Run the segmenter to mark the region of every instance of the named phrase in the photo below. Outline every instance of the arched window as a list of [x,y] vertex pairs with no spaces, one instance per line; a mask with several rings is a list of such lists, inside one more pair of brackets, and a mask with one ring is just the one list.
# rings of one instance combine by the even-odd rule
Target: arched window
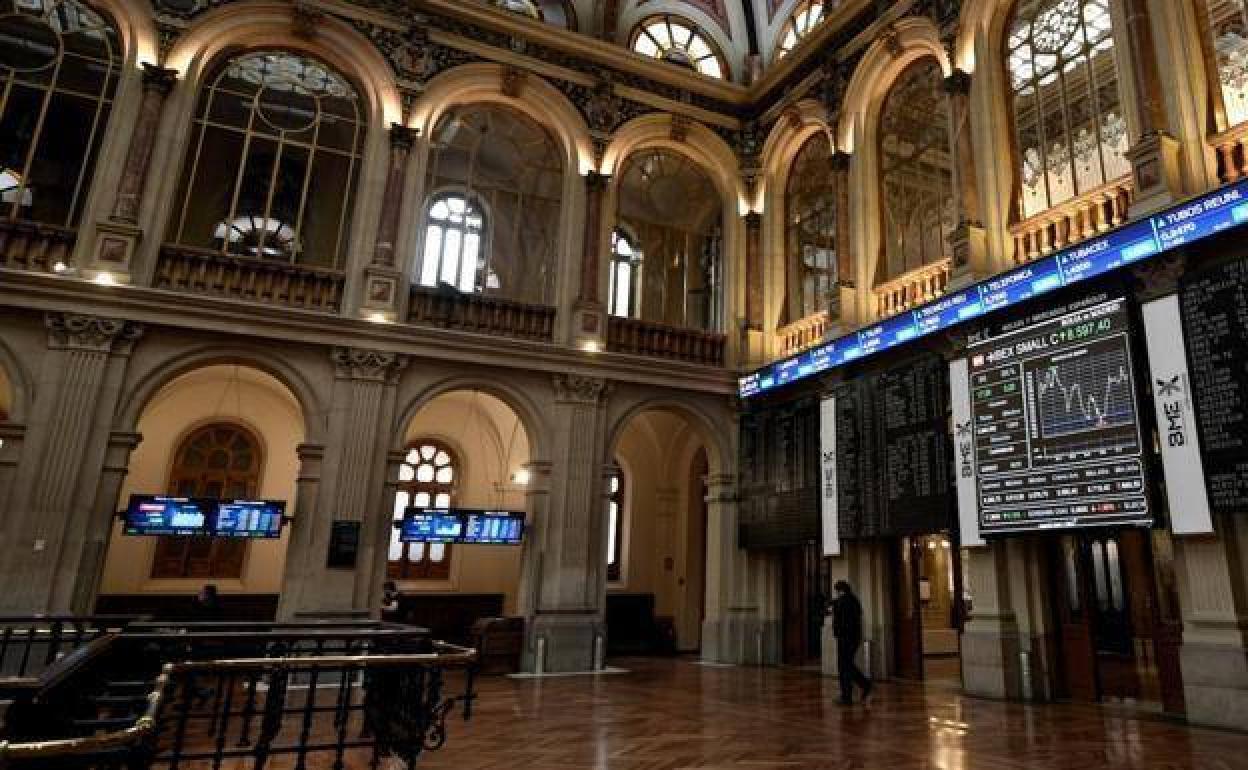
[[617,223],[635,238],[632,246],[644,254],[647,268],[639,273],[637,318],[662,324],[716,332],[721,320],[721,260],[723,200],[713,182],[701,167],[685,156],[666,149],[642,150],[629,156],[622,165],[617,198]]
[[[407,508],[447,508],[453,505],[459,469],[450,448],[435,440],[425,439],[412,443],[399,469],[399,488],[396,494],[393,517],[396,522],[401,521]],[[399,539],[399,529],[393,529],[390,542],[387,575],[393,579],[449,579],[452,547],[448,544],[402,543]]]
[[460,194],[443,194],[434,198],[428,209],[425,242],[420,274],[420,284],[431,287],[447,283],[463,292],[478,292],[499,288],[497,276],[488,271],[487,260],[483,252],[484,216],[472,200]]
[[792,274],[793,307],[797,318],[803,318],[819,311],[835,309],[838,299],[836,209],[836,193],[831,165],[832,145],[826,133],[820,131],[805,142],[794,159],[788,178],[785,194],[786,216],[786,243]]
[[785,24],[776,53],[776,59],[783,57],[822,22],[830,9],[835,7],[840,0],[806,0],[797,6]]
[[431,150],[425,189],[433,192],[425,211],[424,240],[415,282],[428,286],[447,283],[464,292],[483,292],[531,304],[554,305],[565,167],[562,147],[546,128],[518,109],[495,104],[470,104],[451,109],[440,117],[431,135]]
[[[170,494],[189,497],[230,498],[254,498],[258,493],[263,460],[259,442],[252,433],[240,425],[232,423],[215,423],[197,429],[184,439],[176,452],[168,486]],[[205,537],[162,537],[157,542],[151,573],[152,578],[241,578],[246,543],[240,539]]]
[[1020,214],[1025,219],[1131,172],[1125,155],[1129,140],[1118,83],[1109,0],[1019,0],[1009,28],[1007,47],[1007,67],[1011,81],[1021,189]]
[[624,525],[624,480],[622,471],[618,468],[608,477],[608,532],[607,581],[618,581],[622,579],[622,533]]
[[642,263],[642,254],[633,239],[622,229],[616,227],[611,238],[612,252],[609,293],[609,313],[617,317],[636,318],[639,313],[640,276]]
[[355,87],[321,61],[287,51],[260,51],[231,58],[206,80],[200,95],[178,199],[180,208],[171,225],[171,239],[179,244],[243,256],[335,268],[343,267],[365,132],[364,109]]
[[884,219],[884,280],[944,258],[949,253],[946,244],[956,220],[952,190],[952,164],[949,134],[948,96],[943,87],[942,71],[935,57],[926,57],[915,62],[898,77],[885,101],[880,118],[880,149],[881,191]]
[[119,35],[111,23],[84,3],[72,0],[0,0],[0,220],[25,219],[62,226],[75,226],[81,214],[117,86],[122,57]]
[[637,53],[689,68],[710,77],[723,78],[727,70],[723,58],[708,37],[686,20],[667,14],[646,19],[635,29],[630,46]]
[[1217,68],[1215,97],[1220,101],[1226,124],[1221,129],[1228,129],[1248,120],[1248,4],[1243,0],[1205,0],[1209,20],[1208,27],[1211,38],[1208,42]]

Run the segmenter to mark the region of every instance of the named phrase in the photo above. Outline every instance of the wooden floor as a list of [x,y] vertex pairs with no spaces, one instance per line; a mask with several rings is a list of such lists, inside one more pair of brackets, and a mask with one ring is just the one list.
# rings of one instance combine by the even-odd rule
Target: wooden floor
[[1248,768],[1248,734],[1193,728],[1152,718],[1132,718],[1110,708],[1062,705],[1027,706],[965,697],[946,687],[881,684],[871,706],[838,707],[836,681],[805,670],[705,667],[685,659],[612,660],[631,671],[625,674],[536,679],[484,678],[476,717],[468,724],[454,718],[446,748],[423,756],[420,770],[805,770],[840,768],[1027,768],[1033,770],[1053,768]]

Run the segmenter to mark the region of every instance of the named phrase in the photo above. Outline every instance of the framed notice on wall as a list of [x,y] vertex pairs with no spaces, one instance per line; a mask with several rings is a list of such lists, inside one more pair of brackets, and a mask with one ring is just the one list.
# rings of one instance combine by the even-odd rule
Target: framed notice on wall
[[359,544],[361,523],[357,521],[333,521],[331,527],[330,540],[327,557],[327,568],[352,569],[356,566]]

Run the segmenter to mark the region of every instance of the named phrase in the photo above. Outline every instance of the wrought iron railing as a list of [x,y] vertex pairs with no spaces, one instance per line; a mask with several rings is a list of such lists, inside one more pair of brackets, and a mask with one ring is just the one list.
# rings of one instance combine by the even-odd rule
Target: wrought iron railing
[[[310,760],[318,765],[376,767],[386,757],[395,757],[411,767],[424,751],[440,749],[446,741],[446,721],[458,705],[465,720],[470,718],[474,699],[475,650],[436,643],[432,653],[237,659],[166,664],[146,697],[146,706],[131,726],[87,736],[16,743],[0,742],[0,766],[17,770],[59,768],[78,770],[158,768],[263,768],[277,757],[291,758],[294,767],[307,767]],[[448,695],[447,670],[463,670],[460,694]]]
[[161,248],[154,281],[156,288],[242,300],[285,307],[337,313],[341,304],[346,275],[337,270],[225,254],[215,251],[165,244]]
[[608,319],[607,347],[609,351],[645,356],[672,359],[710,366],[723,366],[725,358],[725,335],[701,330],[670,326],[653,322],[612,316]]
[[142,618],[127,616],[78,616],[33,615],[29,616],[0,616],[0,679],[35,677],[65,654],[109,633],[122,630]]
[[68,266],[77,236],[76,230],[57,226],[20,220],[0,220],[0,267],[36,271],[51,272],[55,270],[58,263]]
[[407,319],[409,323],[477,333],[540,341],[550,341],[553,337],[554,322],[556,310],[553,306],[526,303],[494,296],[448,290],[444,291],[420,286],[412,286]]

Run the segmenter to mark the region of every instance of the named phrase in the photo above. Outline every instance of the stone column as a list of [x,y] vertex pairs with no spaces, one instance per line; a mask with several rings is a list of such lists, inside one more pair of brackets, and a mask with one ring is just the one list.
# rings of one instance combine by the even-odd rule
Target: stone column
[[970,100],[971,76],[959,69],[943,81],[949,99],[949,131],[953,161],[953,190],[958,219],[950,239],[953,262],[952,285],[968,284],[991,274],[985,233],[982,223],[970,119]]
[[[1182,174],[1179,155],[1180,144],[1166,132],[1167,123],[1157,66],[1157,57],[1146,0],[1122,0],[1126,16],[1125,40],[1129,41],[1129,73],[1121,73],[1131,78],[1135,120],[1140,134],[1126,154],[1131,163],[1136,190],[1129,214],[1133,219],[1160,210],[1182,196]],[[1120,34],[1115,41],[1124,39]]]
[[28,420],[24,451],[15,475],[5,553],[0,554],[0,583],[8,587],[0,593],[0,610],[17,613],[70,611],[93,509],[99,491],[113,420],[129,355],[143,328],[125,320],[50,312],[45,319],[50,338],[38,380],[40,391]]
[[586,204],[584,237],[582,247],[581,281],[576,306],[574,325],[571,336],[575,343],[583,345],[589,342],[602,343],[605,339],[605,307],[599,296],[599,288],[601,276],[600,253],[603,238],[602,225],[604,194],[610,177],[592,170],[585,175]]
[[411,150],[420,131],[392,122],[390,130],[390,156],[377,236],[371,263],[366,269],[364,296],[359,306],[366,315],[379,315],[389,320],[396,320],[401,279],[396,263],[396,243],[404,199],[404,192]]
[[[21,456],[25,433],[25,425],[6,422],[0,422],[0,511],[9,511],[8,500],[13,491],[14,479]],[[4,538],[9,522],[7,516],[0,516],[0,542],[5,542]]]
[[130,432],[114,432],[110,434],[98,488],[86,527],[80,565],[76,572],[76,580],[70,606],[75,613],[88,614],[94,611],[94,603],[102,576],[107,547],[114,528],[115,513],[124,502],[119,499],[121,488],[127,474],[131,454],[142,440],[141,434]]
[[137,224],[148,174],[150,162],[166,98],[177,83],[177,71],[144,62],[142,78],[142,97],[112,211],[108,220],[97,225],[98,234],[91,269],[97,272],[105,271],[127,273],[131,271],[131,261],[142,233]]
[[[315,483],[314,501],[299,501],[291,544],[288,551],[280,617],[291,618],[297,613],[354,612],[366,617],[375,611],[389,542],[394,487],[387,484],[398,378],[407,363],[406,357],[396,353],[353,348],[335,348],[331,354],[335,374],[324,463],[319,452],[306,447],[301,450],[300,497]],[[355,567],[328,568],[327,557],[334,522],[353,522],[359,525],[359,542]]]
[[994,541],[985,546],[970,549],[966,565],[967,584],[973,599],[973,610],[961,636],[961,651],[964,689],[969,694],[1000,698],[1018,698],[1021,694],[1019,664],[1020,638],[1009,587],[1009,562],[1006,543]]
[[744,218],[746,229],[746,258],[745,262],[746,296],[745,321],[747,330],[761,332],[763,323],[764,286],[762,246],[762,215],[754,211],[749,211]]
[[765,632],[760,605],[745,596],[748,556],[738,545],[739,520],[737,480],[735,475],[719,473],[707,477],[706,599],[702,633],[702,656],[704,660],[729,663],[759,662],[757,638]]
[[1248,722],[1248,552],[1248,523],[1239,515],[1218,515],[1215,519],[1216,536],[1175,537],[1175,563],[1182,615],[1183,635],[1180,657],[1187,719],[1193,723],[1242,729]]
[[[531,671],[540,664],[544,671],[585,671],[593,668],[595,639],[603,633],[602,618],[606,586],[605,541],[606,514],[601,498],[602,470],[606,454],[605,404],[608,388],[605,380],[571,374],[558,374],[553,376],[554,404],[549,420],[552,428],[552,452],[548,483],[538,482],[548,490],[543,520],[538,523],[538,537],[529,546],[538,550],[532,563],[526,665]],[[542,512],[530,511],[535,518]]]

